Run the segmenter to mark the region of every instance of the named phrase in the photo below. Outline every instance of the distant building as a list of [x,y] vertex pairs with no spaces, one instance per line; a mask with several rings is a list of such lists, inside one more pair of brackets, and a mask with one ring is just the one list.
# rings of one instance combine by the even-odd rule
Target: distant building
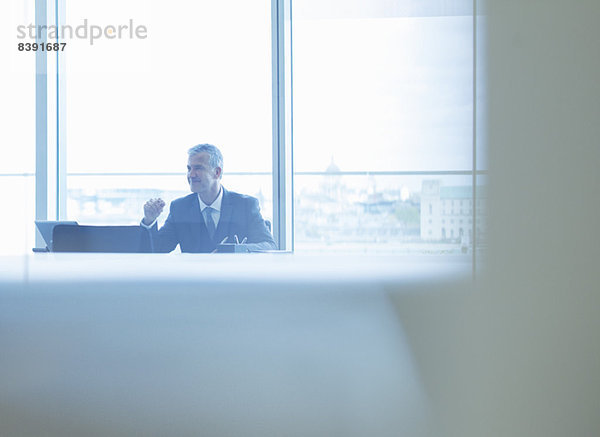
[[330,163],[325,172],[323,187],[324,194],[331,199],[335,201],[339,201],[343,193],[344,189],[341,179],[340,173],[340,169],[335,163],[332,156]]
[[[440,180],[424,180],[422,184],[420,212],[421,230],[421,239],[425,241],[439,241],[458,240],[470,243],[473,238],[473,194],[471,186],[442,186]],[[477,233],[478,239],[483,235],[482,231],[485,225],[484,216],[486,197],[484,187],[478,185],[476,198],[477,218]]]

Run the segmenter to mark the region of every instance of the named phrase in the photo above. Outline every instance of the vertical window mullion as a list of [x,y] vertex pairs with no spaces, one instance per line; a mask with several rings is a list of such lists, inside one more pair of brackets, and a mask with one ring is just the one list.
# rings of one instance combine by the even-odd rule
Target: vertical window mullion
[[[38,50],[36,53],[36,147],[35,202],[35,214],[36,220],[46,220],[48,217],[48,141],[48,125],[47,102],[48,97],[47,70],[47,52]],[[36,29],[43,25],[47,25],[47,9],[46,0],[35,0],[35,21]],[[46,43],[46,34],[36,34],[36,43],[41,44]],[[44,243],[39,232],[36,236],[36,247],[42,247]]]
[[272,0],[272,91],[273,161],[273,232],[275,240],[279,248],[285,250],[293,250],[293,191],[292,187],[293,179],[292,169],[291,98],[291,0]]

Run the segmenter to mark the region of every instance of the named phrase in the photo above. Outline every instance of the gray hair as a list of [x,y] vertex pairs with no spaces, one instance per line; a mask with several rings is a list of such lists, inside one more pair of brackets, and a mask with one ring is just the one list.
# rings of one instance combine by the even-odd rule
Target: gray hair
[[209,144],[201,144],[191,147],[188,151],[188,157],[204,152],[209,153],[209,162],[210,166],[214,169],[218,167],[223,168],[223,157],[220,151],[216,146]]

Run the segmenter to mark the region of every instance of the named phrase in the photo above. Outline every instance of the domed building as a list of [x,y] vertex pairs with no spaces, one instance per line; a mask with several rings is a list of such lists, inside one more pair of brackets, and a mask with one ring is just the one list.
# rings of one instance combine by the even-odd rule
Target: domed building
[[325,172],[323,188],[324,194],[331,200],[337,201],[341,199],[342,192],[343,186],[341,180],[342,176],[340,174],[341,170],[335,163],[332,155],[331,161]]

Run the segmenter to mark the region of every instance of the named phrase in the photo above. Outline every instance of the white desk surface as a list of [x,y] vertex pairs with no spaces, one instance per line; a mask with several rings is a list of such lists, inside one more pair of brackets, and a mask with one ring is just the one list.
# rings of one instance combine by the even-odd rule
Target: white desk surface
[[67,282],[79,281],[88,282],[130,281],[184,283],[206,281],[260,283],[267,281],[302,283],[335,282],[339,284],[376,284],[380,285],[442,280],[469,276],[471,272],[471,256],[410,256],[310,255],[286,253],[241,254],[141,254],[42,253],[23,256],[0,256],[0,284]]

